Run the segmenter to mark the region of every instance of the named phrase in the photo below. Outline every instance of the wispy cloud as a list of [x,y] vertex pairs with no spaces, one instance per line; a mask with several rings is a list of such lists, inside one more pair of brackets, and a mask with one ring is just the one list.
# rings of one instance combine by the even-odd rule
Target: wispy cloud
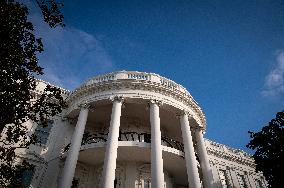
[[276,64],[273,70],[271,70],[269,74],[266,76],[265,80],[264,89],[261,93],[265,96],[276,96],[283,95],[284,93],[284,50],[278,50],[276,54]]
[[30,9],[30,17],[35,29],[36,35],[42,38],[44,46],[44,52],[39,55],[40,64],[44,69],[44,75],[40,78],[52,83],[68,89],[72,89],[80,85],[85,80],[92,76],[113,70],[114,65],[113,61],[100,40],[99,40],[94,36],[86,32],[67,25],[65,28],[59,28],[51,29],[43,20],[41,14],[34,4],[29,1],[27,3]]

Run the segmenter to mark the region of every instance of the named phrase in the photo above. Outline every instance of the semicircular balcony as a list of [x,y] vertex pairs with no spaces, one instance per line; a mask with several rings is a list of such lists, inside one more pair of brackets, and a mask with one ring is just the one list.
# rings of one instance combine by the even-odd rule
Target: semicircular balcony
[[[151,135],[150,114],[147,100],[141,100],[126,99],[123,105],[120,120],[120,124],[118,142],[117,159],[116,161],[117,165],[133,163],[140,165],[151,164]],[[186,166],[184,156],[184,146],[182,142],[182,134],[179,119],[176,115],[181,112],[177,109],[168,105],[162,105],[159,109],[159,113],[161,128],[161,139],[164,171],[172,180],[175,184],[184,187],[188,186]],[[111,120],[112,106],[112,102],[105,100],[107,101],[100,101],[91,105],[95,106],[89,112],[88,117],[81,145],[77,167],[80,164],[87,164],[87,166],[97,169],[101,168],[104,162],[105,154],[105,149],[107,142],[109,125]],[[67,155],[70,144],[66,142],[64,150],[63,158]],[[75,120],[78,112],[73,112],[72,116]],[[190,123],[196,126],[196,122],[193,119]],[[73,127],[75,124],[74,120]],[[78,169],[76,168],[77,173]]]

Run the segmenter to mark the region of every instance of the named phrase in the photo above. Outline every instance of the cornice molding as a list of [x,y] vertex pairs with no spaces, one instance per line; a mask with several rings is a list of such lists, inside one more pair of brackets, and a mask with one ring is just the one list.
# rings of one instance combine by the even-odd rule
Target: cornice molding
[[98,93],[109,91],[125,89],[136,90],[141,90],[148,91],[161,94],[172,98],[178,101],[191,108],[200,120],[203,127],[206,125],[206,120],[205,116],[203,112],[196,102],[188,92],[182,92],[179,90],[174,90],[170,88],[156,82],[152,82],[148,80],[126,79],[122,79],[120,80],[111,80],[100,82],[96,82],[88,84],[85,84],[77,89],[68,96],[67,101],[68,105],[73,103],[73,102],[85,97]]
[[85,109],[89,109],[91,105],[90,106],[89,102],[85,101],[81,103],[77,106],[80,108]]
[[229,161],[236,162],[243,165],[249,166],[253,168],[255,168],[256,167],[253,159],[246,156],[239,156],[235,154],[233,154],[229,152],[219,150],[212,148],[214,147],[206,146],[206,149],[209,156],[213,156],[224,159]]
[[208,156],[209,155],[216,156],[216,157],[224,159],[230,161],[238,163],[244,165],[254,168],[256,167],[254,163],[252,161],[245,159],[241,157],[236,156],[226,153],[210,149],[207,149]]

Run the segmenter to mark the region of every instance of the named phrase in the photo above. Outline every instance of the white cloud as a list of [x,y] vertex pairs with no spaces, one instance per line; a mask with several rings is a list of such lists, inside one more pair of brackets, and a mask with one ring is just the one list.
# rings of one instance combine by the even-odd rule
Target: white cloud
[[284,50],[278,50],[276,54],[276,64],[273,70],[271,70],[269,74],[266,76],[265,81],[264,89],[261,93],[265,96],[276,96],[283,95],[284,93]]
[[52,29],[44,22],[38,8],[30,1],[26,1],[25,4],[27,4],[30,9],[30,19],[34,26],[36,35],[42,38],[44,46],[44,52],[38,55],[40,64],[44,69],[44,75],[40,78],[52,83],[68,89],[73,89],[78,86],[85,80],[95,75],[113,70],[114,64],[111,58],[101,42],[92,35],[86,32],[73,27],[67,26],[63,28],[59,27]]

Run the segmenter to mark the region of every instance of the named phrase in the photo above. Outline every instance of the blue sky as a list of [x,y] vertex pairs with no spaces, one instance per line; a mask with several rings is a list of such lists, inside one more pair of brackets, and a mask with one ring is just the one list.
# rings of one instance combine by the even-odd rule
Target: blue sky
[[[66,1],[63,10],[66,25],[64,29],[58,28],[54,30],[49,29],[41,20],[39,12],[33,9],[30,17],[34,24],[37,34],[43,37],[45,52],[40,55],[41,64],[45,69],[44,79],[71,90],[90,77],[103,73],[119,70],[133,70],[158,73],[179,83],[186,87],[204,110],[207,118],[207,128],[206,137],[221,143],[248,151],[245,147],[249,140],[247,130],[258,130],[273,118],[277,112],[283,110],[284,98],[284,2],[263,0],[237,1],[165,1],[107,1]],[[29,6],[33,7],[33,2],[28,2]]]

